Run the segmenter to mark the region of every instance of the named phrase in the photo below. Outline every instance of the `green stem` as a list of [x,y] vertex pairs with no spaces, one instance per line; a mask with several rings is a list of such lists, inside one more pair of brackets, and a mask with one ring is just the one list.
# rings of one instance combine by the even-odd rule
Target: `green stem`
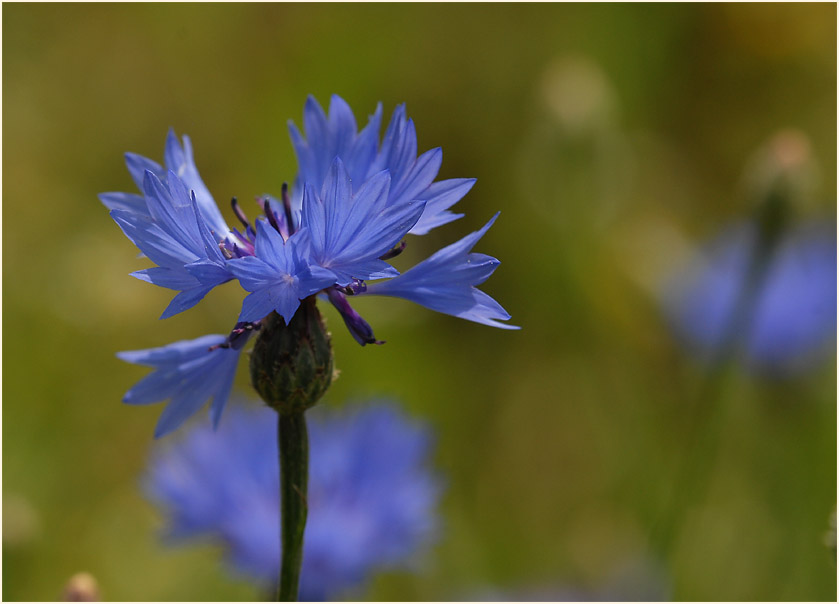
[[758,215],[759,230],[748,263],[742,286],[724,331],[725,335],[692,404],[692,417],[685,455],[670,494],[670,503],[652,530],[650,539],[652,548],[664,557],[670,556],[685,513],[690,505],[701,502],[713,473],[726,411],[725,399],[731,380],[735,377],[737,351],[748,334],[756,302],[770,262],[776,248],[783,223],[783,199],[771,196]]
[[282,554],[277,601],[298,601],[299,577],[302,564],[304,535],[307,513],[308,453],[308,438],[304,412],[279,415],[278,429],[279,449],[281,509],[281,547]]

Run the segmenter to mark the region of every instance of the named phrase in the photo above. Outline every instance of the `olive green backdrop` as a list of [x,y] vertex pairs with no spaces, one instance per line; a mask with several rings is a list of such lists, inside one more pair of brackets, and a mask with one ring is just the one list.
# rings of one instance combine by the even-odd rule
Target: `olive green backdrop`
[[[56,600],[69,576],[84,569],[96,577],[106,600],[251,600],[263,594],[223,570],[220,550],[209,545],[169,549],[158,540],[163,521],[138,489],[160,406],[131,408],[118,401],[144,372],[115,358],[114,353],[228,330],[244,293],[229,283],[188,313],[157,321],[171,294],[127,276],[145,265],[96,199],[97,192],[134,189],[121,158],[129,150],[160,160],[168,127],[192,136],[198,168],[229,220],[228,198],[250,199],[294,178],[296,164],[285,126],[289,117],[300,123],[307,93],[325,103],[333,92],[348,100],[361,123],[381,100],[387,116],[402,101],[417,124],[420,148],[444,147],[443,177],[477,177],[477,186],[456,206],[467,216],[409,244],[403,267],[482,225],[498,209],[502,217],[476,248],[503,261],[484,289],[508,308],[522,332],[503,332],[388,299],[361,299],[356,306],[387,345],[360,348],[332,312],[328,312],[341,376],[322,404],[339,406],[352,397],[391,395],[438,430],[435,462],[449,485],[441,505],[441,538],[413,572],[379,574],[357,598],[445,600],[573,589],[589,594],[619,584],[614,599],[649,592],[680,599],[834,600],[837,566],[822,540],[836,502],[836,358],[793,380],[770,380],[738,371],[725,388],[717,459],[704,495],[679,512],[682,525],[664,565],[656,563],[647,546],[648,532],[662,512],[692,425],[685,410],[703,378],[702,370],[670,335],[655,303],[655,286],[685,250],[752,207],[741,182],[749,157],[779,129],[796,127],[810,139],[817,179],[799,215],[836,217],[836,6],[822,5],[329,5],[101,5],[3,5],[3,599]],[[237,385],[247,389],[247,371],[239,371]]]

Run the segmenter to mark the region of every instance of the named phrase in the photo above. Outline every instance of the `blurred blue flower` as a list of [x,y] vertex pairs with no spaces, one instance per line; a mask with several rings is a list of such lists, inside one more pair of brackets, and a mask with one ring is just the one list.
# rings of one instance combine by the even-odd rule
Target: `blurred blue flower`
[[747,275],[753,262],[758,234],[756,225],[751,223],[734,225],[724,230],[718,238],[705,248],[688,269],[670,280],[665,289],[665,311],[678,334],[704,358],[711,359],[725,343],[731,329],[739,329],[740,343],[749,367],[771,373],[786,375],[806,369],[832,349],[836,331],[837,289],[836,238],[835,224],[810,222],[800,225],[784,234],[768,258],[762,277],[752,295],[744,326],[732,325],[733,315],[743,293]]
[[[134,277],[178,292],[160,317],[164,319],[193,307],[215,287],[235,278],[247,292],[237,323],[227,340],[203,352],[207,367],[222,355],[215,350],[238,350],[269,314],[277,311],[288,325],[303,299],[319,294],[334,305],[358,344],[378,343],[372,328],[352,307],[348,298],[359,294],[401,297],[443,313],[496,327],[519,329],[502,323],[511,317],[493,298],[476,289],[499,265],[497,258],[468,252],[494,222],[497,214],[484,228],[437,252],[402,275],[388,262],[403,251],[407,234],[420,234],[461,216],[448,211],[473,185],[474,179],[457,179],[435,182],[443,155],[438,148],[417,156],[416,131],[403,106],[397,108],[379,146],[380,107],[360,134],[349,106],[335,95],[328,118],[310,96],[303,113],[307,140],[291,125],[292,140],[300,162],[293,200],[284,185],[280,201],[267,196],[258,201],[265,216],[251,223],[234,198],[232,206],[243,231],[227,226],[196,168],[187,136],[182,145],[171,130],[166,141],[165,169],[150,159],[126,153],[127,168],[142,194],[104,193],[99,197],[124,233],[155,266],[131,273]],[[183,395],[174,407],[181,410],[201,408],[200,400]],[[173,384],[155,390],[159,400],[175,396]],[[181,379],[193,379],[196,369],[181,368]],[[368,288],[367,281],[392,279]],[[158,433],[168,432],[171,421],[166,421]],[[211,395],[202,391],[203,401]]]
[[[404,416],[393,403],[377,402],[325,413],[321,408],[310,412],[310,464],[308,525],[306,529],[300,600],[325,600],[362,583],[374,570],[407,566],[413,554],[430,543],[437,526],[435,511],[441,488],[439,479],[427,468],[431,439],[429,428]],[[225,544],[229,561],[236,569],[256,579],[267,588],[275,583],[280,556],[278,510],[280,506],[275,413],[268,408],[233,405],[216,433],[207,425],[195,426],[178,441],[154,453],[146,480],[147,493],[169,516],[168,536],[177,540],[198,537],[218,538]]]

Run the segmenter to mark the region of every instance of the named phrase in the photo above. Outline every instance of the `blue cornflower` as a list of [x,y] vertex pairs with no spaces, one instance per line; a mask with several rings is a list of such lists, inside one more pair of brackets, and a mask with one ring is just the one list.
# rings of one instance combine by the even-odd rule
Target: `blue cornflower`
[[[299,599],[323,601],[362,583],[374,570],[405,566],[419,549],[429,544],[437,526],[435,511],[440,492],[440,481],[427,467],[431,441],[428,427],[405,417],[393,403],[376,402],[327,413],[323,409],[310,412],[310,467],[308,513]],[[223,425],[215,432],[207,425],[196,425],[179,441],[154,453],[146,481],[147,493],[169,516],[168,535],[174,539],[214,536],[225,544],[230,564],[268,588],[275,582],[280,556],[278,508],[280,504],[275,413],[266,408],[254,408],[233,404]]]
[[[312,97],[307,101],[304,116],[307,141],[291,126],[292,138],[300,163],[293,200],[284,184],[280,201],[265,195],[258,203],[266,215],[251,223],[234,198],[231,206],[243,230],[228,227],[194,165],[190,140],[184,136],[182,147],[172,131],[166,140],[165,169],[153,161],[134,154],[126,154],[128,170],[143,194],[106,193],[99,196],[123,232],[155,266],[132,273],[134,277],[178,292],[162,314],[163,319],[193,307],[215,287],[235,279],[247,290],[236,326],[226,340],[204,351],[207,359],[218,359],[217,350],[240,349],[252,332],[261,329],[265,318],[276,311],[288,325],[303,300],[321,294],[337,308],[350,332],[361,345],[378,342],[371,327],[350,305],[349,297],[359,294],[402,297],[437,311],[492,326],[517,329],[501,322],[511,317],[494,299],[475,288],[489,277],[500,262],[493,257],[469,252],[492,224],[439,251],[402,275],[388,262],[405,248],[407,234],[419,234],[460,217],[448,209],[472,187],[474,179],[455,179],[435,182],[442,156],[438,148],[417,156],[415,130],[402,105],[397,108],[379,146],[380,106],[365,128],[358,134],[352,112],[343,100],[334,96],[328,119]],[[159,387],[157,401],[173,396],[171,406],[195,411],[212,395],[220,414],[227,392],[174,393]],[[193,366],[181,369],[180,379],[193,379]],[[158,431],[165,434],[176,422],[167,421]]]
[[752,302],[745,325],[732,325],[733,313],[742,296],[758,241],[757,225],[750,223],[733,225],[724,230],[719,237],[706,247],[688,270],[669,282],[665,292],[665,310],[678,334],[705,359],[717,354],[730,335],[727,330],[738,329],[742,340],[740,344],[750,367],[772,373],[789,374],[804,369],[832,349],[836,328],[836,231],[832,224],[810,222],[792,229],[784,235],[768,258],[762,277],[751,297]]

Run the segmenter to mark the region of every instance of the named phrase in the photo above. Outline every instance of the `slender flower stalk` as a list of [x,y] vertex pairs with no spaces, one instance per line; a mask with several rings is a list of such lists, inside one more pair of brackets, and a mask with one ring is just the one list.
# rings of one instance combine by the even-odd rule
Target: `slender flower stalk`
[[691,430],[668,504],[651,535],[652,546],[661,555],[671,554],[687,506],[702,500],[711,476],[727,409],[726,398],[742,358],[749,368],[767,372],[774,377],[789,376],[807,364],[835,331],[836,284],[835,230],[831,235],[821,228],[793,226],[791,216],[795,201],[801,192],[800,177],[808,160],[806,139],[784,132],[773,140],[768,153],[758,165],[762,178],[755,182],[756,205],[750,223],[728,230],[711,251],[710,260],[700,271],[681,276],[669,293],[668,314],[683,338],[697,347],[707,363],[704,378],[689,409]]
[[277,601],[296,601],[298,597],[300,573],[303,559],[304,534],[308,510],[307,496],[308,488],[308,466],[309,446],[306,422],[303,413],[282,414],[278,414],[278,430],[282,524],[281,533],[282,557]]

